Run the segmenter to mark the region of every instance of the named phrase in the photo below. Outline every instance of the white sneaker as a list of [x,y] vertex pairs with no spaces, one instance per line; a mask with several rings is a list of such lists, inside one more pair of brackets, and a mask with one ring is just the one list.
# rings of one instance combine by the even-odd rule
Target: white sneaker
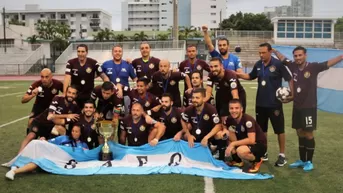
[[11,166],[11,170],[14,170],[19,168],[16,166]]
[[10,180],[14,180],[14,178],[15,174],[13,170],[11,170],[7,172],[5,176],[6,178]]

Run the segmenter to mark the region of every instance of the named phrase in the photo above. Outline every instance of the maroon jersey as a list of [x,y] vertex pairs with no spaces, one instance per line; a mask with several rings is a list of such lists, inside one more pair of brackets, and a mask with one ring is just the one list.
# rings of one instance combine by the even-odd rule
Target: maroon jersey
[[[78,114],[80,113],[80,109],[79,108],[75,102],[70,104],[65,101],[65,97],[59,96],[55,96],[52,101],[48,109],[47,109],[41,114],[36,117],[35,120],[41,124],[52,124],[52,121],[47,120],[48,115],[49,113],[53,113],[58,115],[65,114]],[[68,118],[67,121],[69,121]]]
[[174,107],[172,107],[171,113],[168,115],[166,114],[162,108],[157,112],[149,111],[148,110],[148,115],[152,116],[153,119],[162,123],[166,126],[166,129],[164,134],[161,139],[162,140],[164,140],[174,138],[174,137],[178,132],[182,130],[181,119],[181,112],[178,108]]
[[90,150],[99,146],[98,136],[100,135],[95,130],[96,128],[94,124],[94,120],[93,117],[89,123],[85,118],[85,115],[81,114],[80,117],[80,118],[74,125],[80,126],[82,130],[83,136],[83,137],[82,141],[86,142]]
[[248,133],[255,133],[255,141],[256,143],[260,143],[266,146],[267,146],[267,141],[264,133],[254,118],[249,115],[245,114],[243,114],[243,115],[239,123],[238,123],[230,116],[228,116],[224,124],[225,124],[227,128],[231,131],[236,133],[236,136],[237,140],[242,140],[246,138],[248,138]]
[[132,61],[132,64],[134,68],[136,71],[137,77],[140,78],[146,76],[146,78],[151,79],[154,73],[158,71],[159,69],[159,67],[160,59],[154,57],[150,57],[150,59],[146,62],[144,62],[142,58],[138,58]]
[[124,90],[124,96],[128,96],[130,98],[131,102],[130,107],[132,107],[132,104],[136,103],[140,103],[142,105],[145,112],[161,104],[159,98],[148,92],[143,96],[140,96],[137,90],[135,89],[129,88],[125,86],[123,90]]
[[120,121],[120,128],[122,131],[126,131],[126,134],[129,147],[130,146],[140,146],[148,143],[148,139],[150,131],[153,127],[154,126],[147,123],[146,124],[145,118],[142,116],[139,121],[139,122],[135,124],[131,115],[128,115]]
[[243,100],[244,97],[245,99],[245,91],[243,87],[237,77],[234,71],[230,70],[225,70],[224,76],[221,80],[217,76],[213,76],[212,72],[209,74],[207,82],[207,86],[209,86],[213,88],[214,84],[216,87],[216,91],[219,96],[221,101],[228,101],[232,99],[233,98],[231,92],[233,90],[238,89],[238,94],[240,99]]
[[117,95],[118,90],[115,86],[115,91],[114,93],[109,99],[105,100],[102,95],[102,90],[101,85],[97,85],[93,90],[91,94],[91,99],[95,102],[98,98],[98,103],[96,108],[96,112],[105,114],[110,111],[113,111],[113,113],[120,113],[123,107],[123,99],[118,98]]
[[289,60],[285,60],[284,63],[286,63],[293,75],[294,87],[294,102],[293,104],[294,108],[317,108],[317,77],[319,73],[328,69],[327,62],[328,61],[321,63],[307,63],[302,71],[299,69],[297,64]]
[[[189,93],[184,93],[185,98],[184,96],[183,106],[186,107],[191,106],[192,104],[192,96],[193,92]],[[215,101],[213,95],[211,95],[210,99],[206,102],[214,106],[215,105]]]
[[194,106],[190,106],[185,109],[185,110],[182,114],[182,120],[186,122],[191,124],[192,128],[190,131],[191,135],[192,135],[196,138],[195,142],[199,142],[218,124],[220,124],[220,120],[218,116],[218,114],[215,108],[211,105],[205,102],[203,110],[201,114],[197,114],[196,109]]
[[173,106],[180,107],[181,107],[181,96],[179,88],[179,81],[181,80],[185,80],[186,74],[181,72],[171,72],[169,77],[166,79],[163,78],[161,72],[157,71],[153,76],[152,81],[154,94],[161,99],[162,94],[164,93],[168,93],[172,95],[174,101]]
[[79,98],[89,98],[92,91],[94,87],[94,80],[96,77],[101,75],[102,71],[102,69],[99,63],[95,60],[91,58],[87,58],[84,66],[81,66],[79,62],[78,58],[73,58],[75,59],[72,59],[67,62],[65,74],[70,75],[71,75],[71,84],[77,86],[79,90],[78,97]]
[[[204,70],[208,72],[210,72],[210,68],[209,66],[204,60],[198,59],[195,60],[194,64],[191,64],[189,60],[188,59],[183,61],[182,61],[179,66],[179,71],[184,73],[191,77],[191,74],[195,71],[200,71],[203,75],[203,72]],[[184,88],[185,92],[188,88],[187,85],[185,82]]]

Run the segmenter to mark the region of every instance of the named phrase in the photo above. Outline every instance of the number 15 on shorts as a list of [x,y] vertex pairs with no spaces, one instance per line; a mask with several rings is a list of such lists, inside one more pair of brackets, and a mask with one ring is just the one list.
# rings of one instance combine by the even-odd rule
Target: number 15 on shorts
[[308,127],[313,127],[313,121],[312,116],[306,116],[305,119],[305,125],[306,129]]

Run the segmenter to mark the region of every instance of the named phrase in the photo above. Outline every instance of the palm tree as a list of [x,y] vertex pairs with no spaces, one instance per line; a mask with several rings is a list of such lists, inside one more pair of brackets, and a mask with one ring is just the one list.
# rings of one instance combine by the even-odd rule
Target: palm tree
[[200,38],[204,36],[200,33],[202,32],[196,31],[194,31],[191,35],[190,33],[190,37],[196,38]]
[[119,34],[115,36],[114,35],[114,40],[118,42],[122,42],[128,39],[128,37],[127,37],[123,34]]
[[31,44],[36,44],[40,43],[39,38],[39,36],[35,35],[32,36],[27,38],[27,41]]
[[170,35],[165,33],[161,33],[157,35],[157,39],[163,41],[168,40],[169,36]]
[[103,31],[99,31],[98,33],[94,35],[94,40],[96,41],[100,41],[101,42],[105,40],[105,35]]
[[114,36],[113,30],[111,30],[107,28],[104,29],[106,30],[100,30],[103,31],[104,39],[107,40],[111,40]]
[[180,31],[183,35],[184,39],[188,39],[189,35],[195,31],[196,31],[195,27],[193,26],[188,27],[182,26],[180,27]]
[[139,32],[141,33],[135,33],[134,36],[134,40],[137,41],[146,41],[148,39],[148,35],[145,34],[144,31]]

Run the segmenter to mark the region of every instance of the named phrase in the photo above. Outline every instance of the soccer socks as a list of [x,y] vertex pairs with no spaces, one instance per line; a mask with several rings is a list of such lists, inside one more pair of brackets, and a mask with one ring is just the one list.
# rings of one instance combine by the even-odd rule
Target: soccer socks
[[225,158],[225,152],[227,145],[227,141],[225,140],[217,140],[217,148],[219,152],[219,158],[217,159],[222,160],[226,159]]
[[310,139],[306,139],[306,146],[307,160],[305,161],[309,161],[312,162],[312,160],[315,148],[315,142],[314,138]]
[[308,161],[306,159],[307,148],[306,150],[306,143],[307,139],[302,137],[298,137],[299,143],[299,150],[300,160],[304,162]]

